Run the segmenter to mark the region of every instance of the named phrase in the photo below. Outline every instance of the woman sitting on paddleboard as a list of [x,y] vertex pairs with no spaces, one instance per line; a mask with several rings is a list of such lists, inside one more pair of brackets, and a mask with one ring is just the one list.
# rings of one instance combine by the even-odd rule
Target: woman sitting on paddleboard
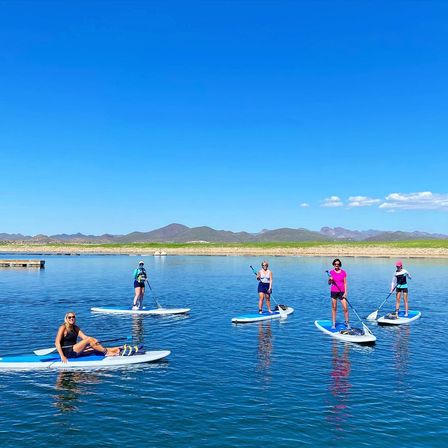
[[[106,348],[99,343],[97,339],[85,335],[75,323],[76,319],[75,313],[70,311],[65,314],[64,323],[60,326],[55,339],[55,345],[63,363],[67,362],[68,358],[74,358],[93,351],[106,356],[116,356],[120,354],[120,347]],[[80,342],[77,342],[78,338],[82,338]]]
[[350,329],[349,318],[348,306],[346,298],[347,296],[347,275],[345,271],[341,269],[342,264],[340,259],[334,259],[332,264],[335,268],[329,272],[330,276],[329,277],[328,282],[331,286],[330,291],[332,302],[332,328],[336,329],[337,301],[340,300],[342,305],[347,329]]
[[400,302],[402,293],[403,293],[403,299],[405,307],[405,312],[404,317],[408,317],[408,291],[407,278],[411,279],[409,272],[405,269],[403,269],[403,264],[401,261],[397,261],[395,265],[396,267],[396,271],[394,274],[391,286],[391,294],[396,287],[396,304],[395,315],[397,318],[400,306]]
[[142,308],[143,299],[145,290],[145,283],[147,279],[147,276],[143,261],[140,261],[138,268],[135,269],[133,273],[134,283],[135,296],[134,297],[132,310],[137,310]]
[[269,265],[268,261],[263,261],[261,265],[262,269],[259,270],[257,274],[257,279],[259,282],[258,286],[259,304],[259,313],[262,314],[263,299],[265,299],[268,312],[272,314],[270,303],[270,296],[272,292],[272,287],[273,277],[272,272],[268,269]]

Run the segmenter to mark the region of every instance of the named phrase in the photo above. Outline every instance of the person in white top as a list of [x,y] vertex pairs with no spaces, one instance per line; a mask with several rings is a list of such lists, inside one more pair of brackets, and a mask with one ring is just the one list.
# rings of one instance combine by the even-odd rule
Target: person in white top
[[272,292],[272,287],[273,277],[272,272],[268,269],[269,265],[268,261],[263,261],[261,265],[262,269],[259,270],[257,274],[257,279],[259,282],[258,286],[259,306],[259,313],[262,314],[263,301],[266,300],[267,312],[271,313],[270,297]]

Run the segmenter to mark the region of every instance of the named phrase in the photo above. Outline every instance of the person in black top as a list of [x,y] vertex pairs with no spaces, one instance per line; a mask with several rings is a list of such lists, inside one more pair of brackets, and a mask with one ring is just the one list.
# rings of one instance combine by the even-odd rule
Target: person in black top
[[[108,356],[116,356],[120,354],[120,347],[104,348],[98,341],[98,340],[83,333],[81,329],[75,324],[76,316],[74,312],[70,311],[65,314],[64,323],[59,328],[55,340],[55,345],[63,363],[67,362],[68,358],[75,358],[84,354],[95,352]],[[81,340],[77,342],[79,337]]]
[[147,275],[146,271],[144,267],[144,262],[140,260],[138,268],[133,271],[134,284],[134,288],[135,292],[132,309],[135,310],[141,309],[143,305],[143,299],[145,291],[145,283],[147,280]]

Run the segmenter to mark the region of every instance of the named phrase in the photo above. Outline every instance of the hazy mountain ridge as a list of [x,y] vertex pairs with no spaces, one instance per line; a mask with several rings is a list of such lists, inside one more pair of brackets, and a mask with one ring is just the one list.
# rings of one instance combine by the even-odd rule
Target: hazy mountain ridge
[[14,234],[0,233],[0,241],[18,243],[22,242],[38,244],[59,243],[71,243],[75,244],[90,243],[102,244],[113,243],[149,243],[153,242],[164,243],[207,242],[239,243],[250,242],[269,242],[334,241],[364,241],[368,242],[395,241],[426,239],[448,239],[448,235],[416,231],[412,232],[369,230],[363,231],[351,230],[340,227],[324,227],[319,231],[313,231],[302,228],[282,228],[270,230],[266,229],[259,233],[237,232],[218,230],[205,226],[191,228],[181,224],[174,223],[148,232],[132,232],[126,235],[117,235],[105,234],[101,235],[67,234],[26,236],[21,234]]

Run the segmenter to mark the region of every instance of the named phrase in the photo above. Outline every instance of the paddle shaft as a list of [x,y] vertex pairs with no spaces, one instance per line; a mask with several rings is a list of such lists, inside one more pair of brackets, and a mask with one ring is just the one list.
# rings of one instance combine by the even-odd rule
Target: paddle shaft
[[[45,354],[49,354],[58,349],[54,347],[52,348],[35,350],[34,353],[38,355],[40,354],[38,353]],[[128,337],[124,337],[109,339],[98,341],[100,343],[117,341],[125,339],[131,339],[131,336],[126,336]],[[73,345],[68,345],[60,347],[63,348],[61,349],[72,347],[76,344],[71,344]]]
[[396,286],[394,286],[393,290],[389,293],[385,300],[384,300],[376,311],[379,311],[386,302],[388,299],[392,294],[396,288]]
[[151,290],[153,299],[156,304],[158,308],[162,308],[162,307],[155,296],[154,292],[148,280],[146,278],[146,281],[150,290]]

